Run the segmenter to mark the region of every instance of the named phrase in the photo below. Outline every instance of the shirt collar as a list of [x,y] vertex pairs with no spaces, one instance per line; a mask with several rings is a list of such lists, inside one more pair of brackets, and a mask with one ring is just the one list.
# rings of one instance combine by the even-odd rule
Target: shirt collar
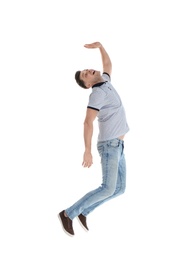
[[97,87],[99,87],[107,82],[107,81],[103,82],[100,82],[93,85],[92,88]]

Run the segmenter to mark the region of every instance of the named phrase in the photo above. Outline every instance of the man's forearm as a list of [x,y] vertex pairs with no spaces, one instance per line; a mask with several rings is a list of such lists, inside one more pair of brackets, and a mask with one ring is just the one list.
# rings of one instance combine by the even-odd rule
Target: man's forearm
[[93,124],[89,124],[85,122],[84,125],[84,137],[85,151],[91,152],[91,147],[93,132]]
[[103,67],[103,71],[108,70],[105,72],[110,72],[112,69],[112,63],[108,54],[104,47],[101,45],[99,48],[101,55]]
[[93,163],[92,155],[91,150],[91,143],[93,132],[93,124],[84,123],[84,135],[85,149],[83,157],[83,161],[82,165],[89,168]]

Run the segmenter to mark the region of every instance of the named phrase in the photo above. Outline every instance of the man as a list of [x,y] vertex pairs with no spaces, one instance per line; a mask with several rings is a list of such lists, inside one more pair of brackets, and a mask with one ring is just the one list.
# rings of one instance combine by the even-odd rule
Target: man
[[59,213],[59,216],[65,232],[73,237],[74,233],[72,222],[75,217],[78,217],[78,219],[86,230],[88,230],[86,216],[97,207],[107,201],[124,193],[126,185],[126,166],[124,154],[124,136],[129,131],[124,108],[122,104],[121,99],[114,87],[110,82],[112,69],[112,64],[108,54],[100,42],[95,42],[90,44],[85,44],[84,47],[89,48],[98,48],[100,52],[103,66],[103,72],[102,74],[98,71],[91,69],[86,69],[81,71],[77,71],[75,75],[76,82],[83,88],[88,89],[93,89],[90,95],[86,113],[86,117],[84,121],[84,140],[85,148],[82,165],[89,168],[93,164],[91,149],[93,130],[93,123],[97,116],[98,117],[99,131],[97,146],[98,151],[101,158],[102,174],[102,182],[101,186],[89,192],[71,206]]

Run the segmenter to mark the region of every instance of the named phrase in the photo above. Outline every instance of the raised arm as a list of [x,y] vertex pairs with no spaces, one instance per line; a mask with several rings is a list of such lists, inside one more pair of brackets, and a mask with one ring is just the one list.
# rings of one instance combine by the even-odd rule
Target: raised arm
[[103,46],[100,42],[95,42],[90,44],[85,44],[84,47],[89,48],[99,48],[101,55],[103,67],[103,72],[105,72],[109,74],[110,76],[112,72],[112,63],[109,56],[107,52]]

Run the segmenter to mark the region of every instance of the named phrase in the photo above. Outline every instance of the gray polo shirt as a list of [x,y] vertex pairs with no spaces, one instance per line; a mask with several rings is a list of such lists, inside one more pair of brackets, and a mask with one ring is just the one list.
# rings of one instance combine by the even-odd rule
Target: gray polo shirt
[[125,111],[120,97],[116,90],[115,89],[110,82],[110,77],[107,73],[103,73],[102,77],[106,81],[104,82],[98,83],[92,86],[92,92],[89,97],[88,108],[94,109],[98,111],[99,111],[97,116],[98,118],[99,132],[98,137],[98,141],[104,141],[112,139],[117,138],[120,136],[124,135],[129,131],[129,127],[127,123]]

